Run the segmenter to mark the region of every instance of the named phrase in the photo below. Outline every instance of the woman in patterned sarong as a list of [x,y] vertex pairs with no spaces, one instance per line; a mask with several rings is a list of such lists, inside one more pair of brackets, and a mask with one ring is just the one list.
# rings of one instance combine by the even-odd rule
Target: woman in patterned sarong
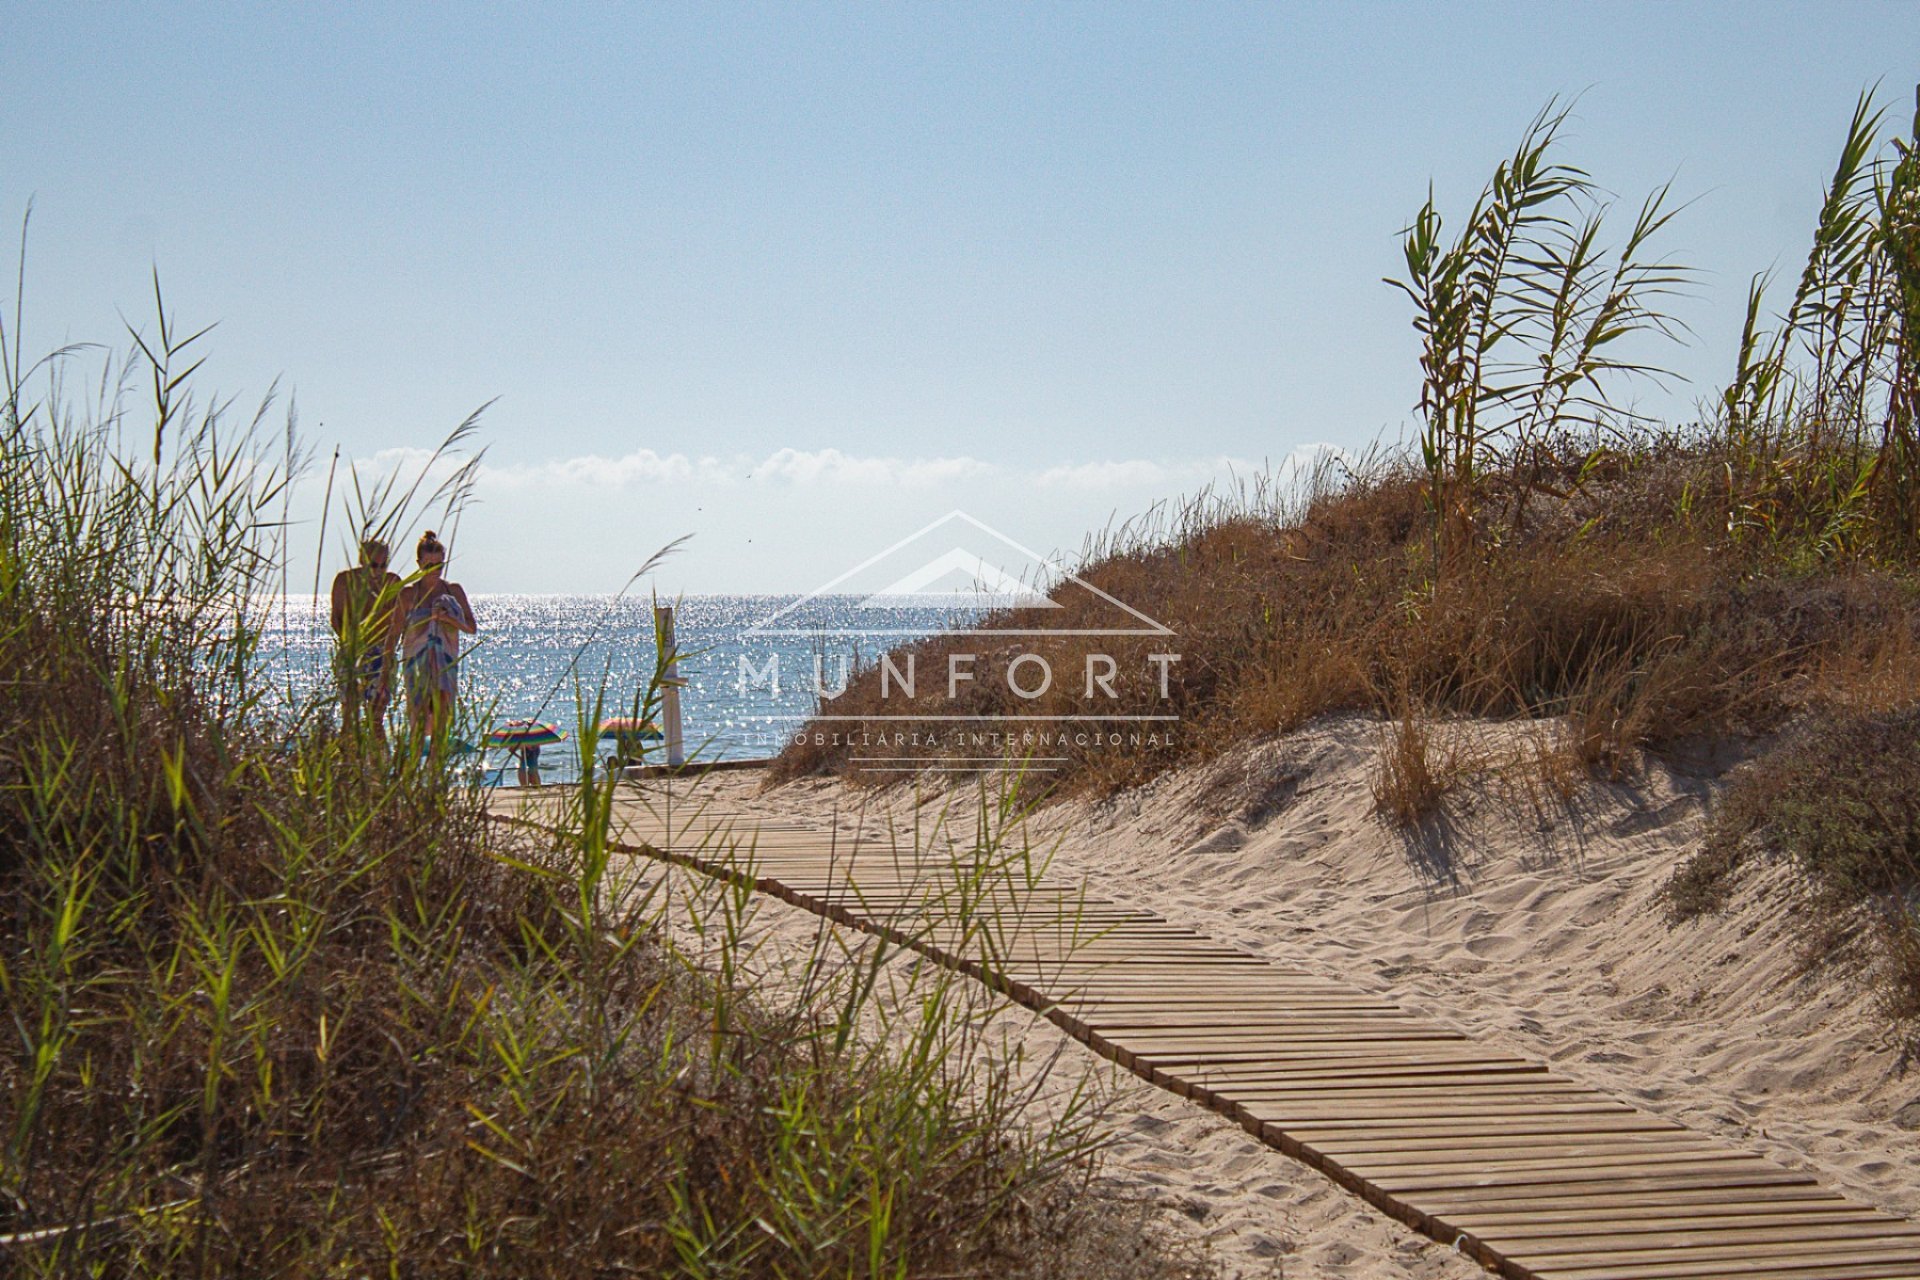
[[457,669],[461,634],[476,634],[477,624],[463,587],[444,578],[446,551],[431,529],[420,538],[416,551],[418,574],[403,587],[395,613],[411,729],[418,740],[430,737],[442,743],[451,726],[457,688]]

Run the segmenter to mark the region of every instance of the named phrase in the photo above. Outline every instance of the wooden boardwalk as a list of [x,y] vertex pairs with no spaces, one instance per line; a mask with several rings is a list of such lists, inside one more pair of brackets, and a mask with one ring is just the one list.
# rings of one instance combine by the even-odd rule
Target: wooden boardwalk
[[690,807],[665,814],[641,802],[623,802],[618,815],[627,847],[739,880],[851,927],[879,934],[983,980],[1135,1073],[1230,1118],[1401,1220],[1506,1276],[1547,1280],[1896,1280],[1920,1280],[1920,1226],[1841,1197],[1807,1175],[1646,1113],[1525,1059],[1509,1056],[1340,983],[1249,955],[1149,912],[1092,896],[1013,858],[982,867],[962,850],[914,852],[909,842],[843,835]]

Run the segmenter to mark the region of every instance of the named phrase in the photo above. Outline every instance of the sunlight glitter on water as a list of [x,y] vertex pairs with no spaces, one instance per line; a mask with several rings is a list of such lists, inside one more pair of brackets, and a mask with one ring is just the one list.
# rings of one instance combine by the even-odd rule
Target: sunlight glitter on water
[[[896,634],[882,640],[845,633],[857,596],[816,596],[780,619],[781,635],[754,634],[754,629],[801,600],[796,596],[704,595],[674,601],[687,747],[702,759],[770,757],[816,703],[813,688],[815,658],[820,657],[829,689],[838,683],[843,665],[872,663],[881,649],[906,641]],[[489,725],[516,718],[546,719],[576,737],[582,701],[590,712],[595,692],[604,689],[603,715],[625,714],[654,670],[653,602],[643,596],[472,595],[479,633],[461,661],[461,703]],[[295,702],[329,694],[333,640],[327,627],[326,600],[300,595],[272,602],[260,650],[266,669]],[[968,610],[928,607],[899,614],[900,625],[928,634],[966,623]],[[542,753],[543,776],[551,782],[573,776],[577,752],[573,741]],[[780,675],[777,694],[767,680],[742,679],[743,665],[759,677],[772,661]]]

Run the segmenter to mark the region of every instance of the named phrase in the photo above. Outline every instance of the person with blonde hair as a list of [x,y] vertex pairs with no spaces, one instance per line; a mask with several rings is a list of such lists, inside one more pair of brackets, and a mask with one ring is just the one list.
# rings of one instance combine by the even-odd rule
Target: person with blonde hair
[[430,738],[444,746],[455,706],[460,636],[477,634],[477,623],[463,587],[444,578],[447,551],[431,529],[423,535],[416,546],[417,575],[402,587],[393,617],[408,698],[409,726],[420,739]]
[[335,672],[342,705],[342,723],[352,731],[365,718],[375,736],[384,740],[386,714],[391,697],[394,644],[392,616],[401,586],[399,577],[388,570],[389,552],[386,542],[369,536],[360,545],[360,564],[337,573],[331,587],[330,626],[337,639]]

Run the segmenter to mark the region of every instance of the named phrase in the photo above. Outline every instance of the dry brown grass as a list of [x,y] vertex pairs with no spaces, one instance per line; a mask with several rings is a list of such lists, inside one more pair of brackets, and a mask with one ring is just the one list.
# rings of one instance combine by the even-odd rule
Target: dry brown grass
[[1382,725],[1372,792],[1376,811],[1395,825],[1414,828],[1438,813],[1445,796],[1467,770],[1465,757],[1457,739],[1426,717],[1410,700],[1403,703],[1400,712]]
[[1516,797],[1542,822],[1550,825],[1555,816],[1567,810],[1593,775],[1573,739],[1568,725],[1545,722],[1529,726],[1519,735],[1501,776]]
[[[1911,564],[1848,554],[1814,558],[1787,523],[1765,540],[1740,535],[1731,517],[1752,495],[1729,485],[1729,458],[1717,438],[1649,437],[1636,452],[1569,450],[1541,480],[1565,496],[1535,495],[1524,528],[1489,521],[1478,556],[1435,574],[1430,517],[1420,483],[1404,461],[1380,455],[1349,476],[1327,468],[1282,500],[1194,503],[1159,528],[1093,544],[1081,577],[1172,628],[1171,640],[1050,637],[989,645],[958,704],[947,704],[944,679],[922,681],[917,700],[881,699],[873,671],[857,677],[834,707],[836,714],[919,711],[1001,716],[1086,714],[1104,705],[1067,677],[1031,704],[1008,695],[1001,681],[1008,659],[1030,647],[1060,672],[1080,673],[1089,651],[1113,653],[1122,672],[1142,670],[1154,650],[1179,651],[1164,707],[1141,680],[1128,689],[1128,710],[1163,710],[1179,716],[1169,743],[1111,746],[1068,743],[1061,788],[1106,792],[1334,711],[1366,710],[1395,719],[1398,690],[1435,716],[1566,717],[1565,759],[1548,767],[1621,778],[1641,756],[1703,736],[1764,734],[1816,702],[1897,705],[1920,671],[1915,576]],[[1072,587],[1054,592],[1060,610],[1007,615],[996,625],[1089,627],[1107,606]],[[775,779],[847,770],[847,748],[813,740],[782,753]],[[922,671],[944,672],[947,654],[982,647],[966,637],[940,637],[909,646]]]

